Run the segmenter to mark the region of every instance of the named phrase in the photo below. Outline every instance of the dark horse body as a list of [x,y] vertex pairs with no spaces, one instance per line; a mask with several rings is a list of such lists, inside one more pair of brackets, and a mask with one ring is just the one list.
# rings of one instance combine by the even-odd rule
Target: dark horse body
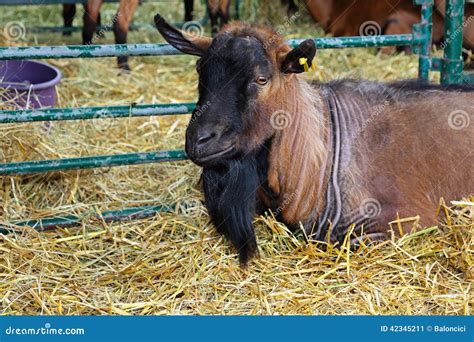
[[313,239],[340,242],[347,236],[352,243],[364,238],[375,240],[385,239],[390,231],[389,223],[399,217],[417,217],[410,222],[401,223],[401,233],[410,231],[416,223],[433,224],[440,199],[452,200],[474,192],[474,178],[472,172],[474,165],[474,125],[469,123],[474,115],[474,89],[461,86],[443,90],[438,86],[408,82],[385,84],[375,82],[346,80],[324,84],[307,82],[296,75],[304,71],[304,61],[311,63],[316,51],[313,40],[306,40],[293,50],[273,30],[236,23],[226,26],[215,39],[187,37],[167,24],[158,14],[155,19],[157,27],[168,42],[185,53],[201,56],[197,64],[199,75],[199,102],[186,134],[186,150],[191,159],[203,168],[203,186],[206,207],[217,230],[225,235],[239,251],[241,263],[245,263],[258,250],[252,222],[255,213],[270,209],[276,214],[278,219],[292,227],[303,227],[306,234]]

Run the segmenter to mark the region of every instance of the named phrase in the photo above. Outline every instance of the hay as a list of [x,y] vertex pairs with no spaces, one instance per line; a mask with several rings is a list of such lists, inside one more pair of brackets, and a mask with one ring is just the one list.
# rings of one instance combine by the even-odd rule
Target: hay
[[472,203],[449,211],[451,224],[428,228],[398,240],[392,240],[373,247],[362,247],[354,253],[330,248],[324,251],[311,244],[307,244],[289,234],[283,226],[268,218],[259,218],[257,226],[261,257],[251,264],[248,270],[240,270],[235,256],[226,243],[207,223],[207,218],[201,206],[174,215],[162,215],[145,221],[110,225],[100,222],[87,222],[80,228],[44,234],[36,234],[27,230],[20,234],[1,237],[0,276],[2,280],[0,286],[2,313],[10,314],[264,314],[472,314],[473,246],[473,221],[474,207]]
[[[447,222],[436,227],[427,227],[414,234],[352,252],[309,244],[288,232],[285,226],[268,217],[256,218],[260,255],[245,271],[239,268],[235,252],[210,224],[196,186],[200,169],[188,162],[52,173],[0,178],[0,223],[71,213],[91,216],[98,211],[133,206],[166,203],[187,203],[172,214],[163,214],[146,220],[109,224],[97,219],[85,219],[80,227],[39,234],[27,228],[0,238],[0,312],[4,314],[395,314],[472,314],[473,297],[474,197],[468,198],[452,207],[441,206]],[[182,148],[187,116],[162,117],[66,122],[56,122],[48,129],[42,124],[2,125],[0,132],[0,158],[2,162]],[[195,59],[190,56],[131,58],[133,74],[118,76],[114,59],[74,60],[51,60],[66,76],[58,89],[59,107],[195,101],[196,91]],[[309,77],[323,80],[350,77],[390,80],[417,76],[417,61],[415,56],[384,56],[374,50],[319,51],[318,56],[318,71]],[[284,34],[289,38],[317,36],[322,33],[302,14],[295,25],[285,28]],[[130,42],[162,42],[155,32],[131,33]],[[60,36],[27,36],[27,44],[42,43],[59,44],[64,39]],[[139,12],[140,21],[146,21],[164,5],[144,5]],[[34,19],[42,25],[51,21],[48,14],[37,11]],[[65,39],[67,43],[79,42],[79,34]],[[15,18],[15,13],[7,12],[6,17]],[[104,43],[114,40],[109,33]],[[115,12],[106,6],[109,16]]]

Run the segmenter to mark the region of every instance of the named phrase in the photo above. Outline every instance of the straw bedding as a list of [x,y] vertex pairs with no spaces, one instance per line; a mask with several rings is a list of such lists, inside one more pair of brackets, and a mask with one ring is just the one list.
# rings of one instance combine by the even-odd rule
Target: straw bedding
[[[440,206],[442,217],[438,226],[426,227],[415,233],[374,246],[362,246],[356,251],[307,243],[269,216],[256,218],[260,255],[246,270],[240,268],[234,251],[209,223],[197,184],[200,169],[188,162],[179,162],[0,178],[0,223],[72,213],[86,216],[80,227],[38,233],[28,227],[0,237],[0,313],[8,314],[266,314],[472,314],[474,269],[474,197],[467,198],[462,202]],[[40,123],[32,124],[2,125],[0,132],[0,160],[4,162],[158,150],[183,147],[184,133],[188,116],[161,117],[65,122],[54,122],[50,128]],[[197,80],[192,56],[132,58],[132,75],[118,75],[114,59],[64,60],[49,61],[63,70],[64,78],[58,89],[59,107],[195,101]],[[345,50],[341,51],[320,51],[317,59],[318,71],[308,77],[325,80],[341,77],[355,77],[389,80],[416,76],[417,62],[414,56],[384,56],[373,50]],[[102,210],[162,203],[178,203],[177,211],[144,220],[109,224],[91,217]],[[308,37],[322,34],[303,13],[284,33],[288,37]],[[42,44],[79,43],[79,33],[65,38],[54,34],[27,37],[25,45]],[[37,16],[33,22],[48,23],[59,22],[58,14],[21,9],[7,11],[5,17],[12,19],[21,13]],[[144,4],[138,14],[139,22],[149,21],[155,11],[167,12],[164,4]],[[156,42],[161,40],[155,32],[131,33],[130,42]],[[104,18],[113,16],[114,5],[105,5]],[[112,42],[109,32],[101,42]],[[170,13],[177,19],[182,14]],[[277,19],[276,26],[285,24]]]

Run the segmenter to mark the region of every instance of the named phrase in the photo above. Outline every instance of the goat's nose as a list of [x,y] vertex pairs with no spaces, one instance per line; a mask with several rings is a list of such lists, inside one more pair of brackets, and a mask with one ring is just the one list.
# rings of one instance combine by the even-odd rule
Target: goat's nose
[[195,144],[200,147],[206,144],[215,138],[217,134],[215,132],[211,131],[202,131],[197,135]]

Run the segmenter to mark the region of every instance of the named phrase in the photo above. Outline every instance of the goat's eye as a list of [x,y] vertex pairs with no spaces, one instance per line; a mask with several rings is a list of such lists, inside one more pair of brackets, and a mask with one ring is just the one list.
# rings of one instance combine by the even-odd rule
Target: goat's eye
[[268,83],[269,79],[267,77],[263,76],[259,76],[258,78],[257,76],[256,82],[257,84],[262,85],[266,85]]

